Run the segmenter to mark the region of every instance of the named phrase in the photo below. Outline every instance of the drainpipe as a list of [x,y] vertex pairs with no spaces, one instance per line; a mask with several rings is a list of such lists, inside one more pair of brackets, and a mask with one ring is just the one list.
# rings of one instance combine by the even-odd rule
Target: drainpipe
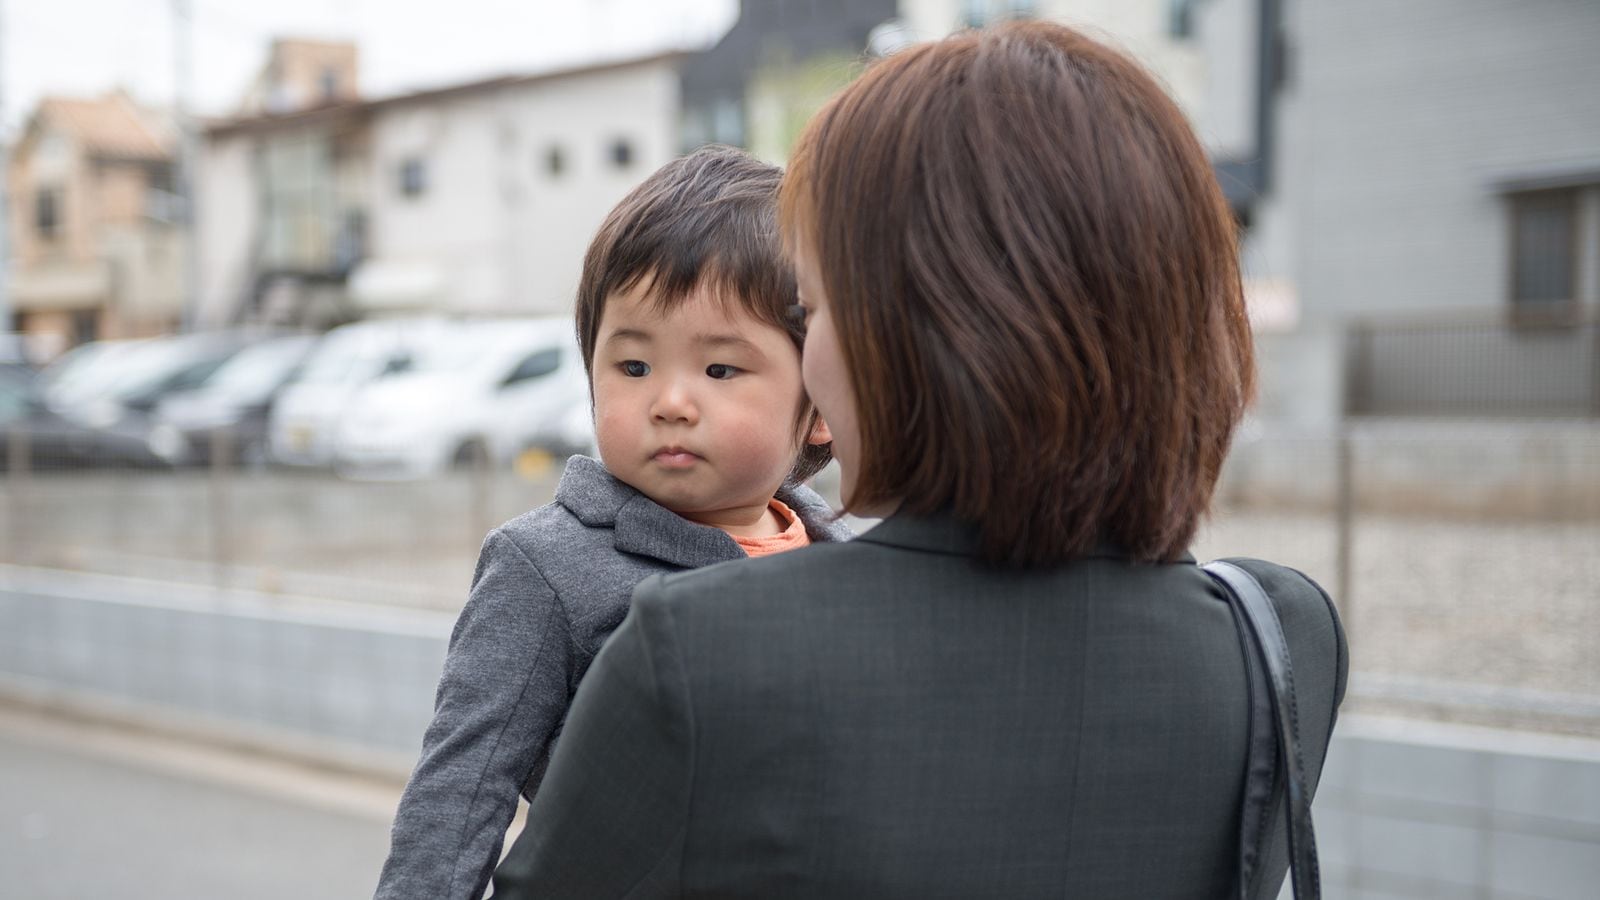
[[1239,212],[1248,211],[1254,203],[1270,191],[1275,160],[1276,138],[1276,94],[1284,79],[1286,48],[1282,35],[1281,0],[1257,0],[1256,59],[1253,154],[1250,158],[1215,160],[1214,166],[1218,179],[1231,206]]

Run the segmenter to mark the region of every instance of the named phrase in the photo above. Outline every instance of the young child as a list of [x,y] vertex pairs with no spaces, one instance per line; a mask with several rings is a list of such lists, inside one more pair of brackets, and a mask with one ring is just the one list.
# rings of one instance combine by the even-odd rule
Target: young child
[[600,460],[572,457],[551,503],[496,528],[483,544],[470,596],[455,626],[421,757],[401,799],[376,896],[385,900],[478,900],[486,889],[520,793],[533,797],[579,681],[607,636],[622,622],[634,586],[648,576],[850,537],[823,500],[800,483],[827,463],[830,435],[802,391],[799,348],[803,334],[789,316],[796,292],[792,273],[783,259],[776,226],[776,200],[781,171],[729,148],[711,147],[670,163],[641,184],[611,212],[587,251],[577,304],[578,337],[591,384]]

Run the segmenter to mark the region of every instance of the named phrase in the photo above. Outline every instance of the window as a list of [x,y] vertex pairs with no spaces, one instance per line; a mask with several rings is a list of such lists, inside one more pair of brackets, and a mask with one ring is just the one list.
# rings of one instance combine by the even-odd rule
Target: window
[[1511,195],[1512,241],[1512,301],[1516,310],[1530,312],[1563,311],[1576,301],[1578,192],[1570,189],[1540,191]]
[[964,0],[962,7],[963,12],[962,19],[964,26],[972,28],[978,28],[984,25],[988,17],[988,0]]
[[1007,7],[1007,13],[1010,18],[1029,18],[1036,14],[1036,0],[1008,0]]
[[61,191],[57,188],[42,188],[36,194],[35,225],[38,236],[44,239],[54,239],[61,229]]
[[401,163],[399,173],[401,195],[408,197],[418,197],[426,191],[426,168],[423,159],[413,157],[405,160]]
[[618,138],[611,143],[609,150],[609,157],[612,164],[615,168],[624,169],[632,165],[634,157],[634,151],[632,143],[624,138]]
[[711,140],[732,146],[744,146],[744,115],[742,101],[738,96],[724,96],[717,99],[711,113]]
[[501,387],[507,387],[551,374],[558,369],[561,361],[561,350],[557,348],[548,348],[536,352],[523,359],[513,371],[502,383]]
[[551,145],[545,153],[544,166],[548,174],[553,178],[558,178],[565,172],[567,163],[564,149],[558,145]]
[[338,99],[339,89],[339,74],[337,70],[331,67],[326,67],[321,70],[319,78],[319,86],[321,94],[321,98],[324,103],[331,103]]
[[1168,0],[1168,33],[1170,37],[1181,40],[1192,37],[1194,33],[1194,23],[1193,19],[1194,5],[1194,0]]

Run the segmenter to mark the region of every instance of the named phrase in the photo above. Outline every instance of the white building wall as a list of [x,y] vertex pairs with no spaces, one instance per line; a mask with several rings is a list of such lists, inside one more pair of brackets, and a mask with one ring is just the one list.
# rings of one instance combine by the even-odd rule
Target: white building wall
[[[369,256],[375,261],[430,266],[439,272],[440,292],[429,305],[447,312],[540,314],[570,312],[587,244],[606,213],[628,190],[676,154],[677,76],[669,62],[654,63],[515,85],[509,88],[381,107],[373,121]],[[425,161],[427,186],[420,196],[405,197],[400,188],[400,166],[410,157]],[[612,164],[609,146],[620,138],[632,147],[632,162],[623,168]],[[564,164],[559,174],[549,171],[550,149],[559,148]]]
[[[1204,115],[1207,76],[1203,59],[1193,40],[1176,40],[1168,34],[1168,0],[1037,0],[1033,5],[1032,16],[1074,26],[1123,49],[1143,62],[1165,83],[1170,93],[1192,118]],[[901,0],[898,12],[908,38],[919,41],[936,39],[966,27],[971,0]],[[1007,0],[977,0],[991,20],[1001,20],[1017,5]]]
[[197,168],[199,223],[199,267],[200,297],[199,320],[202,325],[220,325],[238,307],[250,285],[251,248],[260,214],[253,154],[253,139],[245,135],[208,139],[202,145]]

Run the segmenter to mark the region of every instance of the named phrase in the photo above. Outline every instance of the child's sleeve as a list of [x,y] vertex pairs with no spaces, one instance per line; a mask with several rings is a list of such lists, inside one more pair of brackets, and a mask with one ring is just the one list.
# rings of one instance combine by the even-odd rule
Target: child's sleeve
[[635,591],[630,613],[601,650],[581,684],[545,780],[529,812],[526,826],[494,877],[496,900],[548,897],[608,898],[621,897],[675,897],[685,893],[681,878],[695,777],[695,728],[686,653],[672,607],[662,595],[660,576],[645,580]]
[[376,891],[377,900],[477,900],[482,897],[516,807],[518,795],[566,714],[571,647],[564,607],[533,563],[509,537],[497,530],[485,540],[468,600],[453,631],[436,698],[434,718],[426,732],[421,757],[403,793],[391,833],[391,848]]

